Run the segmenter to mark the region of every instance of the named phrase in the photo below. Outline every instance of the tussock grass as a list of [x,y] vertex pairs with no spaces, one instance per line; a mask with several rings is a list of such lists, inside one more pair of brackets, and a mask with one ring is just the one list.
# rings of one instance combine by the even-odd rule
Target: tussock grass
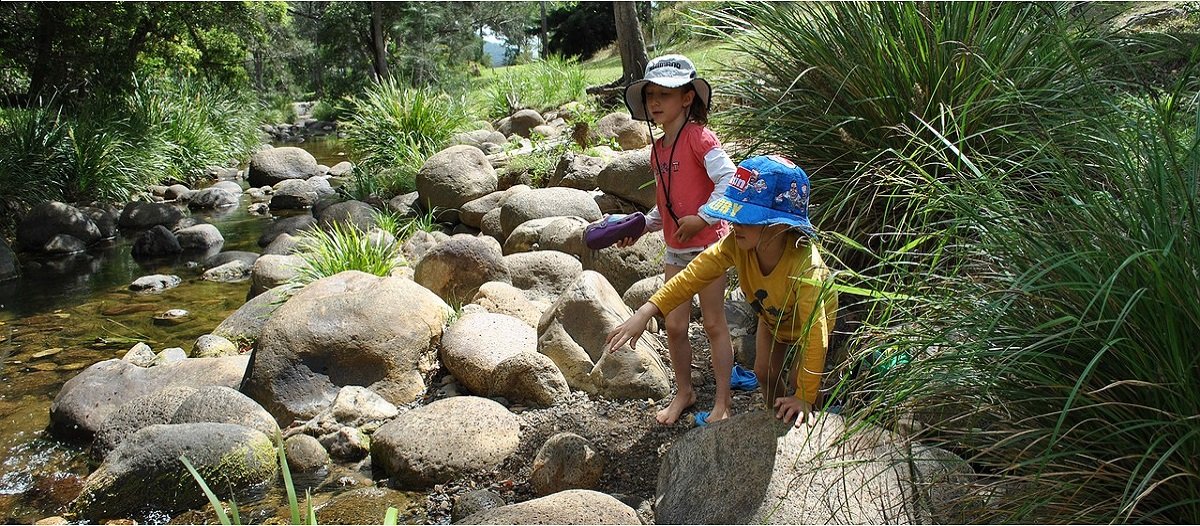
[[295,284],[302,285],[349,270],[355,270],[379,276],[387,276],[395,268],[403,264],[398,243],[381,243],[372,238],[370,234],[335,222],[326,230],[316,230],[306,233],[300,237],[298,254],[303,260]]
[[553,109],[572,101],[586,101],[587,76],[577,61],[551,56],[543,60],[518,68],[502,70],[491,82],[484,96],[486,103],[488,116],[492,118],[501,118],[509,115],[517,110],[527,108],[542,111]]

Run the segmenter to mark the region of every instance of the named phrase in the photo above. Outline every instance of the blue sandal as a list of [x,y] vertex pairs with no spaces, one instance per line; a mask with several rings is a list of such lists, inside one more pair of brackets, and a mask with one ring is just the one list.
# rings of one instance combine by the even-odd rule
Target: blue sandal
[[732,369],[731,376],[730,387],[735,390],[750,391],[757,389],[759,384],[753,371],[745,369],[739,364],[735,364]]
[[706,411],[700,411],[695,413],[694,419],[696,426],[702,428],[707,426],[708,424],[707,420],[711,414],[710,412]]

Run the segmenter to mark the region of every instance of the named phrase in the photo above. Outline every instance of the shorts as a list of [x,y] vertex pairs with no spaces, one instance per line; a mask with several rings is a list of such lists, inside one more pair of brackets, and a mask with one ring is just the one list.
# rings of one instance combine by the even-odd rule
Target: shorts
[[668,246],[665,252],[664,264],[680,267],[684,267],[708,247],[691,247],[683,249],[675,249]]

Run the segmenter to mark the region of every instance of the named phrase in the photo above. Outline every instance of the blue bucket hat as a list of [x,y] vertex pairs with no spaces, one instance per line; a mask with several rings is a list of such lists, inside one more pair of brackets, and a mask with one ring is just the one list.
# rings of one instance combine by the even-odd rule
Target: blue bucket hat
[[740,163],[723,196],[701,208],[704,213],[736,224],[757,225],[785,224],[799,229],[809,236],[814,236],[815,232],[808,216],[808,206],[811,188],[807,174],[802,169],[786,158],[776,155],[750,157]]

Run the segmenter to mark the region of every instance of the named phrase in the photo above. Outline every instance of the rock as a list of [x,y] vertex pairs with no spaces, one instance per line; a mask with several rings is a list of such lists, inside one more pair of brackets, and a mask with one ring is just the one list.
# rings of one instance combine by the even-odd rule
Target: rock
[[122,230],[131,231],[142,231],[158,225],[166,227],[173,227],[183,216],[182,212],[176,207],[166,204],[160,203],[130,202],[125,206],[118,220],[118,225]]
[[241,425],[261,432],[268,437],[273,437],[280,431],[271,415],[253,400],[235,389],[223,386],[208,386],[201,388],[184,400],[171,418],[170,424],[182,424],[211,422]]
[[498,494],[492,491],[486,490],[473,490],[459,495],[455,497],[453,506],[451,512],[451,519],[452,523],[457,523],[471,515],[483,511],[497,508],[506,504],[503,498]]
[[420,209],[418,205],[419,196],[419,192],[412,192],[407,194],[399,195],[388,201],[388,209],[402,217],[411,217],[419,215]]
[[427,210],[457,210],[465,203],[484,196],[497,190],[497,178],[493,168],[479,149],[471,146],[460,145],[450,147],[430,157],[418,172],[416,179],[416,185],[423,207]]
[[311,472],[322,468],[329,464],[330,457],[328,453],[316,438],[308,435],[301,434],[292,436],[285,441],[285,453],[290,470],[299,473]]
[[73,510],[88,520],[132,516],[149,508],[169,513],[200,507],[207,501],[201,489],[178,458],[184,454],[199,472],[211,475],[220,473],[222,484],[237,490],[274,480],[276,474],[275,449],[270,439],[259,431],[231,424],[199,423],[171,425],[151,425],[139,431],[120,444],[88,478],[80,495],[72,505]]
[[602,118],[597,122],[596,133],[601,139],[616,139],[622,150],[635,150],[650,145],[652,140],[651,131],[647,123],[633,120],[629,114],[624,112],[614,112]]
[[318,228],[328,231],[336,224],[343,228],[350,227],[366,233],[376,226],[375,209],[364,202],[352,200],[333,204],[324,209],[319,213],[314,212],[317,219]]
[[190,356],[198,358],[215,358],[227,356],[234,356],[240,354],[237,345],[223,337],[210,334],[199,336],[194,344]]
[[317,196],[318,203],[321,199],[336,198],[336,191],[330,184],[327,176],[315,176],[306,180],[306,181],[313,189]]
[[213,184],[208,189],[221,189],[235,196],[240,196],[244,191],[239,183],[229,180],[224,180]]
[[492,239],[459,234],[432,247],[415,266],[415,281],[436,294],[447,302],[453,304],[467,303],[477,293],[480,286],[489,281],[510,282],[509,275],[500,248]]
[[507,457],[516,451],[520,440],[520,420],[500,404],[484,398],[461,396],[439,400],[404,413],[378,430],[372,437],[371,450],[372,463],[392,477],[393,484],[401,488],[422,489],[477,472],[498,468]]
[[251,282],[250,297],[254,297],[268,290],[279,286],[288,284],[298,276],[299,270],[304,264],[304,260],[300,256],[292,255],[264,255],[257,259],[251,270]]
[[[660,467],[655,510],[655,523],[861,524],[866,523],[932,523],[927,503],[930,492],[966,492],[967,481],[955,481],[955,475],[965,478],[970,468],[960,459],[947,463],[944,456],[922,453],[920,446],[912,457],[899,437],[879,428],[859,430],[848,440],[843,440],[847,426],[840,415],[823,413],[814,428],[795,428],[762,410],[738,415],[682,437],[669,449]],[[918,480],[910,470],[910,459],[923,472],[935,476]]]
[[345,461],[358,461],[366,457],[370,452],[370,439],[360,430],[351,426],[341,426],[337,431],[322,436],[319,440],[323,446],[327,449],[332,457]]
[[506,136],[518,135],[525,138],[529,138],[534,127],[545,124],[544,118],[536,111],[528,109],[523,109],[515,113],[506,120],[502,120],[496,130]]
[[339,424],[357,427],[369,427],[373,423],[378,424],[396,417],[399,413],[398,408],[393,404],[369,389],[359,386],[350,385],[341,387],[331,406],[317,418],[327,415],[329,419]]
[[662,259],[665,249],[662,231],[645,234],[631,246],[623,248],[613,246],[597,251],[587,251],[581,256],[583,269],[596,271],[608,278],[615,289],[622,294],[638,281],[662,273],[663,269]]
[[285,232],[277,236],[264,250],[263,255],[292,255],[299,251],[300,247],[300,239]]
[[560,159],[554,172],[549,179],[550,186],[557,186],[573,188],[584,190],[594,190],[597,186],[597,177],[606,164],[606,159],[573,153],[568,151]]
[[269,246],[274,239],[284,233],[296,236],[314,227],[316,221],[314,217],[308,214],[304,214],[277,220],[265,228],[258,241],[258,245],[264,247]]
[[223,188],[215,188],[211,187],[206,189],[198,191],[192,195],[188,203],[189,209],[214,209],[235,206],[238,204],[240,193],[233,193]]
[[205,269],[211,269],[233,261],[239,261],[244,263],[247,268],[251,267],[260,255],[257,253],[246,251],[240,251],[232,250],[218,253],[204,262]]
[[92,458],[102,460],[123,441],[145,427],[157,424],[168,424],[178,409],[188,397],[197,392],[197,388],[189,386],[174,386],[133,398],[119,405],[104,421],[96,432],[91,449]]
[[16,254],[11,249],[5,241],[0,235],[0,282],[19,277],[20,275],[20,268]]
[[328,170],[328,175],[335,177],[346,177],[352,174],[355,165],[348,161],[343,161],[336,164]]
[[140,342],[132,347],[121,359],[140,367],[147,367],[151,366],[156,355],[147,344]]
[[188,201],[194,196],[195,196],[197,192],[190,189],[186,186],[181,184],[175,184],[168,187],[162,196],[168,200]]
[[432,293],[411,281],[400,278],[382,278],[355,271],[347,271],[311,283],[278,308],[264,327],[242,390],[264,406],[282,423],[297,418],[309,419],[331,402],[342,385],[358,385],[368,387],[393,404],[406,404],[425,391],[424,377],[436,367],[436,350],[445,320],[453,311]]
[[490,130],[473,130],[455,134],[450,141],[450,145],[467,145],[482,149],[483,143],[503,144],[507,142],[507,138],[502,134],[498,132]]
[[553,250],[568,254],[577,258],[590,251],[584,243],[583,234],[585,229],[589,222],[579,217],[562,217],[549,224],[542,229],[539,241],[539,247],[541,251]]
[[644,148],[639,150],[623,152],[610,162],[597,176],[597,185],[604,193],[614,195],[648,209],[656,205],[656,196],[655,177],[650,166],[650,148]]
[[207,281],[229,283],[245,281],[250,277],[251,267],[241,260],[234,260],[217,267],[215,267],[204,272],[200,279]]
[[181,253],[183,250],[176,236],[167,228],[161,225],[157,225],[139,234],[134,240],[131,251],[134,258],[151,258],[167,256]]
[[513,317],[501,314],[484,313],[463,316],[447,329],[443,337],[439,356],[443,364],[451,374],[476,395],[487,397],[498,395],[493,390],[493,371],[502,361],[517,354],[527,352],[537,352],[536,329]]
[[180,324],[190,320],[190,314],[187,310],[179,309],[170,309],[153,317],[153,320],[156,325],[172,326]]
[[18,247],[27,250],[41,250],[58,235],[67,235],[75,238],[85,246],[102,238],[100,230],[88,215],[73,206],[58,202],[42,202],[32,208],[19,223],[16,230],[16,240]]
[[740,298],[731,298],[726,300],[724,307],[729,328],[734,352],[735,362],[739,363],[748,368],[753,368],[756,357],[756,335],[758,323],[757,315],[752,306],[744,300],[744,295]]
[[461,520],[456,524],[557,524],[572,525],[595,524],[625,524],[634,525],[641,524],[635,510],[612,496],[589,490],[576,489],[564,491],[528,501],[479,512]]
[[314,157],[305,150],[294,147],[279,147],[256,152],[250,159],[249,170],[249,184],[254,187],[273,186],[285,180],[307,179],[318,174],[317,163]]
[[578,216],[589,222],[598,220],[602,217],[594,200],[587,192],[569,188],[541,188],[517,193],[511,196],[501,208],[501,223],[505,239],[520,224],[533,219],[560,216]]
[[271,289],[249,300],[224,320],[212,331],[212,335],[222,337],[234,342],[257,342],[263,326],[270,318],[273,312],[289,298],[289,291],[291,287],[283,285]]
[[498,282],[488,282],[481,286],[479,290],[471,302],[484,308],[487,312],[506,315],[517,319],[535,329],[541,316],[543,309],[531,302],[524,292],[508,283]]
[[270,211],[268,203],[253,203],[247,207],[247,213],[254,215],[267,215]]
[[322,524],[381,524],[390,506],[398,510],[398,524],[427,524],[431,522],[425,518],[426,497],[383,487],[365,487],[340,493],[316,509],[316,514]]
[[459,216],[462,223],[475,228],[480,228],[484,217],[487,213],[499,207],[502,199],[510,195],[508,190],[503,191],[496,191],[468,202],[462,205]]
[[143,368],[123,360],[112,359],[96,363],[65,383],[52,402],[50,410],[51,431],[62,437],[80,436],[86,438],[91,437],[108,416],[124,401],[174,386],[188,386],[197,388],[210,385],[220,385],[236,388],[240,385],[248,364],[248,356],[236,356],[224,358],[196,358],[157,367]]
[[188,358],[186,352],[181,348],[175,347],[165,349],[157,354],[151,365],[154,367],[166,365],[183,361]]
[[558,219],[558,217],[536,218],[525,222],[516,227],[508,236],[503,245],[503,251],[505,255],[531,251],[540,248],[539,243],[542,231],[550,224]]
[[109,239],[114,237],[117,233],[117,226],[115,213],[105,209],[97,207],[80,207],[79,210],[88,216],[97,227],[101,239]]
[[594,489],[598,486],[605,467],[605,460],[593,443],[585,438],[573,433],[559,433],[547,440],[538,451],[533,463],[530,479],[535,495],[543,496],[571,489]]
[[480,228],[483,234],[487,235],[500,242],[507,238],[503,234],[502,224],[500,220],[501,208],[494,208],[483,216],[480,222]]
[[591,271],[584,271],[570,288],[562,294],[540,321],[538,347],[540,352],[550,357],[562,372],[571,388],[616,399],[660,399],[670,394],[669,372],[662,362],[657,350],[660,346],[652,335],[645,334],[630,347],[608,352],[605,343],[608,333],[633,314],[617,293],[603,276]]
[[635,311],[648,301],[648,299],[662,287],[664,283],[663,275],[659,274],[645,278],[636,282],[627,289],[622,297],[623,301],[631,310]]
[[401,246],[401,252],[408,263],[410,267],[415,267],[430,249],[450,237],[440,232],[428,232],[418,230],[411,235]]
[[646,210],[638,205],[610,194],[599,193],[593,196],[602,214],[628,214],[636,212],[645,212]]
[[180,246],[183,250],[195,250],[206,251],[221,247],[224,243],[224,239],[221,233],[216,226],[209,224],[200,224],[182,229],[176,232],[176,237]]
[[57,234],[50,239],[40,250],[46,254],[59,256],[82,253],[86,250],[87,246],[83,241],[73,236],[64,234]]
[[569,394],[570,390],[562,373],[551,359],[545,355],[537,353],[520,353],[506,359],[495,367],[493,374],[493,391],[514,403],[535,407],[548,407]]
[[178,286],[182,282],[180,277],[173,275],[154,274],[154,275],[144,276],[137,279],[129,286],[129,290],[144,292],[158,292]]
[[312,207],[317,201],[319,196],[313,185],[305,180],[290,179],[277,183],[273,188],[274,192],[269,205],[272,210],[279,210],[302,209]]
[[541,125],[533,127],[530,131],[531,133],[531,137],[535,134],[539,135],[544,138],[554,138],[560,136],[562,133],[557,127],[549,125]]

